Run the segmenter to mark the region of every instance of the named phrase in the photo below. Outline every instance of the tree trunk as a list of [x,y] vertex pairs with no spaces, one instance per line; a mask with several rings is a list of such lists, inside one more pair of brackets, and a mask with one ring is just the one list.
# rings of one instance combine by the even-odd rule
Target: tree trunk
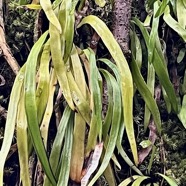
[[131,8],[132,0],[116,0],[114,1],[113,18],[113,33],[116,39],[120,45],[120,46],[125,54],[129,53],[129,34],[130,26],[131,12]]

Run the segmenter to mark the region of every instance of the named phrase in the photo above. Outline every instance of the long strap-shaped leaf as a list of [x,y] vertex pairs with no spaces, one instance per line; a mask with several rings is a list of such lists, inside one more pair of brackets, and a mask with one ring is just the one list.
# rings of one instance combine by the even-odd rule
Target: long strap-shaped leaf
[[36,92],[36,98],[37,112],[39,125],[43,117],[43,115],[45,111],[48,100],[49,92],[49,86],[50,76],[49,71],[50,53],[50,48],[49,41],[47,41],[44,46],[41,56],[40,62],[39,73],[39,80]]
[[184,95],[183,98],[182,102],[182,106],[178,115],[179,118],[185,128],[186,128],[186,95]]
[[138,164],[138,158],[137,153],[136,142],[134,134],[133,121],[133,82],[130,70],[127,62],[125,58],[119,45],[114,38],[114,37],[107,27],[104,22],[97,17],[92,15],[85,17],[79,25],[78,27],[82,26],[84,24],[90,24],[95,30],[99,35],[115,61],[118,67],[121,79],[121,85],[120,83],[121,88],[122,100],[124,109],[124,117],[126,128],[126,130],[129,141],[133,155],[135,163],[136,164]]
[[[130,159],[126,153],[123,149],[121,143],[123,136],[124,131],[124,127],[123,116],[121,116],[121,122],[119,132],[119,134],[117,138],[117,148],[122,157],[129,166],[140,175],[144,175],[141,172],[134,164]],[[106,118],[105,116],[105,120],[103,128],[103,138],[107,133],[107,132],[109,129],[110,125],[108,125],[109,121],[111,122],[112,117],[111,113],[113,108],[112,107],[113,105],[112,100],[113,102],[112,92],[110,92],[109,85],[111,84],[107,84],[108,90],[108,95],[109,93],[108,100],[108,104],[109,102]],[[99,59],[99,61],[101,61],[105,63],[113,72],[115,76],[118,83],[120,82],[120,79],[118,69],[116,65],[109,60],[104,58]],[[142,50],[139,50],[135,52],[138,52]],[[141,66],[139,63],[138,65]],[[138,62],[140,63],[140,61]],[[110,99],[111,97],[111,101]]]
[[[159,15],[159,17],[163,14],[166,7],[170,0],[162,0],[162,2],[157,11],[155,15],[155,17],[158,17]],[[155,1],[155,3],[156,3],[156,2]]]
[[170,186],[177,186],[179,185],[175,182],[176,181],[171,178],[167,176],[160,173],[156,173],[161,176],[168,182]]
[[181,36],[185,43],[186,39],[186,32],[185,28],[181,27],[183,26],[173,18],[170,13],[170,9],[168,5],[167,6],[165,10],[163,18],[166,23]]
[[157,0],[154,4],[153,11],[154,9],[154,14],[152,24],[152,29],[150,33],[149,46],[150,46],[152,47],[148,47],[148,62],[151,63],[153,58],[155,48],[156,42],[157,37],[158,39],[158,32],[157,32],[159,24],[159,17],[155,17],[155,14],[158,8],[158,2]]
[[86,152],[88,156],[89,154],[89,152],[94,149],[97,140],[97,136],[99,136],[99,140],[101,141],[102,133],[102,117],[101,115],[102,111],[102,107],[101,92],[98,81],[99,72],[97,67],[96,65],[96,61],[94,52],[90,49],[84,51],[90,63],[90,84],[91,98],[93,102],[92,120],[91,121],[90,126],[90,130],[89,132],[87,145]]
[[121,182],[118,186],[126,186],[132,182],[134,180],[135,180],[141,176],[135,175],[133,176],[128,178]]
[[[147,85],[152,95],[153,96],[154,96],[154,92],[155,80],[155,72],[154,68],[152,64],[148,63],[148,67],[147,78]],[[149,110],[147,105],[145,105],[144,120],[144,130],[146,131],[150,120],[150,116],[151,116],[150,110]]]
[[23,84],[25,69],[25,64],[20,70],[15,80],[13,88],[11,93],[10,100],[8,108],[8,112],[7,117],[6,124],[2,146],[0,152],[0,186],[3,186],[3,172],[5,161],[11,145],[15,127],[17,112],[18,103],[21,95],[21,89]]
[[159,133],[160,135],[161,131],[161,125],[160,114],[156,103],[150,91],[147,86],[147,85],[144,80],[141,74],[134,58],[135,57],[133,57],[131,65],[131,68],[133,76],[134,81],[138,89],[138,90],[142,96],[145,102],[152,114]]
[[57,79],[54,69],[51,69],[50,79],[49,86],[49,93],[48,100],[45,112],[43,116],[42,122],[40,127],[41,133],[43,140],[43,141],[45,148],[47,148],[48,134],[49,127],[50,121],[53,111],[54,104],[53,103],[54,97],[54,93],[56,88],[55,86],[57,82]]
[[75,17],[74,12],[76,5],[78,2],[77,0],[71,1],[73,0],[64,0],[61,5],[60,8],[60,19],[61,25],[63,29],[62,41],[64,42],[65,49],[64,58],[64,62],[66,63],[68,58],[70,55],[72,49],[74,34],[74,29]]
[[[172,85],[169,78],[167,70],[164,63],[161,58],[158,52],[157,53],[157,49],[155,49],[154,54],[154,59],[152,63],[154,67],[156,74],[157,74],[161,84],[164,88],[168,96],[172,106],[173,109],[177,114],[178,110],[178,106],[176,96]],[[133,18],[134,21],[133,21],[140,29],[142,33],[146,43],[147,47],[152,47],[149,44],[149,36],[148,32],[141,22],[136,18]]]
[[108,145],[107,143],[105,155],[102,162],[100,167],[98,171],[88,185],[88,186],[92,186],[95,182],[101,175],[107,167],[111,158],[116,145],[116,142],[120,125],[122,110],[121,97],[120,88],[118,84],[114,78],[110,73],[103,69],[100,69],[101,72],[104,76],[107,82],[111,84],[113,91],[113,105],[112,122],[110,132],[108,140]]
[[[86,123],[82,116],[78,113],[75,113],[74,126],[73,142],[72,149],[71,163],[70,172],[70,177],[73,181],[80,182],[81,180],[81,174],[84,162],[85,141],[85,139]],[[74,75],[75,80],[79,88],[81,88],[82,93],[85,98],[87,98],[86,91],[86,87],[87,87],[83,70],[82,65],[80,60],[76,49],[74,45],[72,51],[71,55],[71,59]]]
[[61,160],[59,164],[60,172],[58,180],[57,186],[68,186],[68,183],[70,171],[71,154],[72,149],[73,135],[73,130],[74,116],[71,116],[66,130],[65,139],[63,150],[61,156]]
[[[132,55],[133,55],[140,71],[141,68],[142,60],[142,53],[141,44],[137,35],[135,32],[131,30],[130,33],[131,43],[131,47]],[[147,85],[149,88],[149,89],[153,96],[154,95],[154,91],[155,75],[155,71],[153,66],[150,62],[150,58],[149,60],[148,58],[148,64],[147,81]],[[145,105],[144,120],[144,129],[146,130],[149,123],[150,118],[151,114],[150,110],[148,109],[147,105]],[[148,53],[152,52],[155,50],[151,48],[151,52],[149,48],[148,49]],[[154,46],[155,43],[151,45]],[[155,42],[154,40],[153,38],[153,42]],[[149,58],[149,56],[147,57]],[[152,62],[152,59],[151,60]]]
[[58,78],[59,84],[63,92],[63,96],[64,96],[71,109],[74,110],[74,105],[72,99],[72,98],[66,73],[68,69],[67,70],[67,66],[65,66],[62,53],[63,53],[62,50],[60,33],[59,32],[53,24],[50,24],[49,28],[50,38],[50,44],[52,59],[53,63],[57,78]]
[[79,88],[76,82],[75,81],[71,71],[68,71],[67,76],[69,83],[70,88],[73,100],[76,106],[78,111],[82,116],[87,123],[90,124],[90,115],[91,111],[90,110],[89,103],[85,98]]
[[20,176],[23,186],[29,186],[31,185],[30,180],[29,172],[28,157],[29,157],[28,150],[28,144],[27,127],[27,121],[25,109],[24,94],[24,90],[22,87],[22,97],[20,97],[20,100],[18,108],[17,119],[17,142],[19,159],[20,169]]
[[133,182],[132,186],[140,186],[141,184],[141,182],[145,181],[143,180],[150,178],[147,176],[142,176],[138,178]]
[[[67,126],[69,123],[69,121],[72,116],[72,110],[67,106],[64,111],[60,123],[58,127],[58,130],[54,141],[53,146],[50,157],[50,163],[53,171],[57,179],[57,175],[60,173],[57,173],[57,168],[60,161],[60,157],[63,144],[65,133]],[[48,178],[45,178],[44,185],[44,186],[48,186],[51,185]]]
[[36,72],[36,68],[38,56],[48,34],[48,31],[43,34],[35,44],[32,49],[28,57],[27,62],[25,76],[25,106],[28,124],[28,128],[31,136],[34,147],[40,161],[47,176],[50,180],[53,185],[57,184],[56,183],[56,182],[50,167],[45,149],[43,143],[40,132],[39,127],[37,114],[36,97],[35,89],[36,85],[36,79],[35,81]]
[[57,17],[54,12],[52,8],[52,5],[50,0],[40,0],[40,4],[44,11],[48,19],[56,28],[59,32],[60,34],[62,31],[61,26],[57,18]]
[[54,25],[50,24],[49,28],[50,34],[50,46],[51,50],[52,60],[58,81],[59,81],[59,84],[63,92],[63,96],[64,96],[71,109],[74,109],[74,105],[72,99],[66,73],[68,69],[67,68],[64,63],[61,48],[61,40],[59,32],[55,27]]
[[55,9],[60,5],[63,0],[55,0],[52,5],[52,9],[54,10]]
[[179,23],[181,27],[185,29],[186,25],[186,21],[185,16],[186,12],[186,8],[183,1],[185,0],[177,0],[176,4],[177,14],[177,18]]

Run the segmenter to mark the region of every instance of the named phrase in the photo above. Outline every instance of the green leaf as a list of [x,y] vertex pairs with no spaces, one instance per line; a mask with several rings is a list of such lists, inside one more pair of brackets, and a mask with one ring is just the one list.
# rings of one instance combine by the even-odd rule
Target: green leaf
[[186,20],[184,15],[186,14],[186,7],[184,5],[184,1],[186,0],[177,0],[176,3],[177,17],[179,23],[181,27],[185,29],[186,25]]
[[115,76],[118,83],[120,84],[121,80],[120,81],[120,76],[118,67],[112,62],[109,60],[105,58],[100,58],[99,60],[98,58],[98,63],[100,61],[106,64],[110,69],[111,70],[112,70]]
[[79,113],[75,113],[74,130],[73,138],[72,153],[70,167],[70,177],[73,181],[77,182],[81,182],[82,172],[84,161],[85,143],[85,139],[86,123],[82,117]]
[[168,5],[165,10],[165,12],[163,18],[164,20],[168,25],[169,26],[181,36],[184,41],[185,43],[186,41],[186,30],[178,23],[180,22],[178,22],[174,19],[172,17],[170,13],[170,9]]
[[[141,171],[136,167],[129,157],[124,150],[122,146],[119,142],[117,138],[117,146],[118,152],[119,152],[121,156],[124,160],[130,167],[132,169],[137,173],[142,176],[143,175]],[[123,135],[122,136],[123,138]]]
[[56,183],[54,176],[51,169],[43,143],[40,132],[38,121],[37,111],[36,100],[35,85],[36,87],[36,68],[38,56],[43,45],[48,35],[48,31],[46,31],[39,39],[35,44],[31,50],[26,63],[25,82],[24,81],[25,93],[25,106],[28,124],[28,127],[34,147],[37,155],[47,176],[53,185],[57,184]]
[[75,17],[74,12],[76,5],[78,1],[77,0],[71,1],[73,0],[67,0],[69,1],[64,0],[66,1],[63,1],[61,7],[60,5],[59,16],[60,21],[63,31],[63,35],[61,36],[62,40],[62,46],[65,46],[64,57],[63,55],[64,63],[66,63],[70,55],[72,48],[74,35],[74,31]]
[[74,109],[74,104],[73,102],[71,93],[67,77],[67,72],[69,67],[67,65],[66,67],[63,59],[62,50],[61,51],[62,46],[60,34],[56,28],[53,24],[50,24],[49,26],[50,40],[50,44],[52,60],[57,78],[60,86],[63,91],[63,95],[65,98],[68,104],[73,111]]
[[16,121],[16,120],[18,105],[21,95],[21,90],[23,85],[25,74],[25,66],[27,65],[24,65],[20,70],[18,74],[15,79],[11,94],[9,103],[8,110],[7,118],[5,127],[4,136],[0,152],[0,185],[3,185],[3,172],[4,166],[8,152],[9,152],[13,137]]
[[50,54],[50,47],[49,42],[46,42],[43,48],[43,50],[41,56],[39,70],[39,75],[37,88],[36,93],[36,103],[37,107],[38,123],[40,124],[43,117],[43,115],[45,111],[48,100],[49,92],[49,86],[50,76],[49,72]]
[[[82,116],[78,113],[75,113],[74,130],[73,138],[72,153],[71,162],[70,173],[70,177],[73,181],[78,182],[82,181],[81,180],[81,175],[84,162],[85,141],[85,139],[86,123]],[[74,45],[72,51],[71,55],[71,59],[74,75],[75,80],[82,93],[85,98],[87,98],[86,91],[87,86],[86,83],[84,74],[81,62],[80,60],[76,49]]]
[[149,177],[147,176],[142,176],[138,178],[133,182],[132,186],[140,186],[141,185],[141,181],[142,183],[145,179],[149,179]]
[[49,129],[50,120],[53,112],[54,102],[53,104],[55,89],[56,89],[57,79],[56,75],[54,71],[54,69],[51,69],[50,79],[49,86],[49,93],[48,100],[46,108],[42,121],[40,128],[41,132],[41,137],[42,135],[44,145],[47,150],[47,145]]
[[66,131],[64,145],[61,156],[61,162],[59,164],[60,169],[60,173],[58,179],[57,186],[68,186],[68,185],[70,170],[71,155],[73,138],[73,129],[74,117],[70,117],[69,123],[68,123]]
[[72,97],[74,103],[75,103],[77,111],[79,112],[87,123],[90,124],[91,116],[91,112],[89,104],[89,100],[87,100],[85,96],[84,97],[80,88],[79,88],[72,74],[71,70],[70,69],[67,73],[67,76],[69,84]]
[[[147,85],[152,95],[153,96],[154,96],[154,92],[155,80],[155,72],[154,68],[152,64],[148,63],[147,81]],[[144,120],[144,130],[146,131],[149,124],[151,114],[149,109],[147,105],[145,104]]]
[[157,12],[158,6],[158,2],[157,0],[154,4],[153,11],[154,9],[154,13],[152,23],[152,28],[150,33],[149,44],[150,47],[146,48],[148,49],[148,62],[151,63],[152,63],[152,61],[154,54],[155,47],[156,43],[156,39],[158,38],[158,33],[159,21],[159,17],[156,17],[155,14],[156,10]]
[[162,0],[162,2],[155,15],[155,17],[160,17],[164,12],[166,7],[170,0]]
[[183,47],[179,52],[177,59],[177,63],[183,62],[182,61],[185,55],[186,51],[185,47],[184,49]]
[[179,118],[185,128],[186,128],[186,95],[184,95],[183,98],[181,109],[178,115]]
[[93,150],[96,144],[97,138],[98,135],[99,137],[99,142],[101,142],[102,134],[102,114],[101,116],[102,110],[102,99],[101,90],[99,84],[99,73],[98,69],[96,65],[96,60],[94,52],[90,49],[88,50],[84,50],[86,56],[90,64],[90,84],[91,100],[93,105],[92,112],[92,119],[90,124],[90,128],[86,150],[86,155],[88,155],[89,154],[91,150]]
[[25,5],[27,2],[27,0],[19,0],[19,5]]
[[46,16],[51,24],[57,29],[59,33],[62,33],[61,25],[60,24],[57,17],[56,16],[52,8],[52,5],[50,0],[40,0],[40,4],[44,11],[46,15]]
[[[162,62],[165,62],[163,63],[165,66],[166,69],[167,67],[167,59],[165,59],[166,53],[166,44],[162,39],[160,44],[160,39],[157,39],[156,41],[156,45],[157,53],[158,53],[160,57]],[[165,87],[162,87],[162,91],[164,100],[166,104],[168,114],[169,113],[171,112],[171,103],[167,94],[164,88]]]
[[131,51],[132,51],[135,58],[138,66],[139,68],[140,69],[141,69],[142,63],[142,49],[140,41],[136,33],[137,32],[135,32],[131,30],[130,31],[131,47]]
[[38,10],[42,9],[41,5],[35,4],[28,4],[21,6],[24,7],[34,10]]
[[171,178],[170,178],[167,176],[160,173],[156,173],[161,176],[168,182],[170,186],[178,186],[178,184]]
[[30,180],[28,160],[29,155],[28,152],[28,144],[27,127],[27,122],[25,109],[24,96],[24,91],[22,88],[21,95],[18,107],[17,120],[17,142],[19,159],[20,169],[20,177],[23,185],[31,186]]
[[155,101],[150,91],[141,74],[134,58],[132,57],[131,69],[134,81],[136,85],[138,90],[142,96],[148,108],[151,112],[153,116],[157,129],[158,133],[161,134],[161,122],[159,110]]
[[101,38],[103,42],[108,49],[115,62],[118,67],[119,72],[121,81],[120,86],[122,96],[122,100],[124,116],[126,126],[126,130],[129,141],[134,159],[136,165],[137,163],[138,165],[138,159],[136,143],[134,134],[133,119],[133,82],[130,70],[127,62],[119,45],[114,38],[114,37],[108,28],[102,20],[95,16],[91,15],[86,17],[85,17],[78,26],[79,27],[83,25],[84,24],[90,24],[95,30]]
[[148,7],[152,9],[153,7],[154,2],[158,1],[156,0],[147,0],[146,3]]
[[185,71],[183,81],[183,82],[181,86],[181,94],[184,95],[186,94],[186,69]]
[[[73,124],[69,122],[73,116],[72,110],[67,106],[64,111],[58,127],[57,133],[54,141],[52,149],[49,160],[52,168],[53,174],[54,172],[56,179],[59,175],[58,169],[57,169],[59,164],[61,155],[61,151],[63,147],[64,137],[65,139],[65,133],[68,125]],[[50,184],[49,179],[45,177],[44,186],[49,186]]]
[[126,186],[135,180],[141,177],[137,175],[133,175],[135,176],[132,176],[128,178],[121,182],[118,186]]
[[[174,111],[177,113],[178,113],[178,105],[176,95],[173,87],[170,81],[168,74],[167,69],[165,65],[164,61],[159,53],[158,52],[156,47],[155,51],[153,63],[152,63],[154,67],[156,73],[159,79],[161,84],[164,88],[168,96],[170,102]],[[149,35],[147,30],[139,20],[135,18],[133,18],[134,22],[140,29],[142,33],[146,43],[147,47],[152,47],[150,46],[149,45]]]
[[104,176],[107,181],[108,185],[115,186],[116,186],[116,180],[115,175],[113,169],[113,164],[112,166],[111,161],[104,172]]
[[119,129],[120,123],[121,113],[121,98],[120,89],[118,84],[112,75],[107,71],[103,69],[100,69],[101,72],[104,76],[107,82],[111,83],[111,84],[113,88],[113,105],[112,122],[109,137],[108,143],[106,147],[106,151],[100,167],[98,171],[88,185],[88,186],[92,186],[99,177],[100,177],[107,167],[114,151],[116,144],[117,137]]
[[63,0],[55,0],[52,5],[52,9],[54,10],[55,9],[61,4]]
[[146,148],[152,145],[151,141],[149,140],[142,140],[144,141],[140,142],[140,144],[139,144],[142,148]]
[[155,145],[152,146],[152,151],[151,155],[147,169],[148,170],[148,174],[150,174],[150,173],[154,159],[156,155],[156,149],[157,149]]

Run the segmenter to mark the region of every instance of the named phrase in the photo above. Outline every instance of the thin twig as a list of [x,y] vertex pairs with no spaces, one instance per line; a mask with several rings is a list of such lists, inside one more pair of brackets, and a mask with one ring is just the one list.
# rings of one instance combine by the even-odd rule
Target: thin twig
[[9,47],[6,42],[5,35],[4,21],[3,18],[3,0],[0,0],[0,49],[2,52],[3,56],[7,62],[10,66],[14,73],[17,75],[18,72],[20,68],[16,60],[13,56]]

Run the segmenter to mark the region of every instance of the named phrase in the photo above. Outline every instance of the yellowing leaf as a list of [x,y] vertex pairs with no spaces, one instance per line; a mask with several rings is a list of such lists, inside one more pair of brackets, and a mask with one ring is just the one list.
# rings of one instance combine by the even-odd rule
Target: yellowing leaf
[[132,186],[140,186],[142,181],[145,181],[143,180],[150,178],[146,176],[142,176],[138,178],[133,182]]
[[115,61],[118,67],[121,79],[120,88],[121,88],[122,100],[124,109],[124,115],[126,130],[129,141],[133,155],[135,163],[136,164],[138,164],[138,157],[137,153],[136,142],[134,134],[133,121],[133,82],[130,70],[127,62],[118,43],[116,41],[114,37],[104,22],[96,16],[91,15],[86,17],[85,17],[78,26],[79,27],[83,25],[84,24],[90,24],[95,30],[101,38],[107,48]]
[[50,0],[40,0],[40,4],[44,11],[49,21],[50,22],[54,25],[52,26],[55,26],[59,32],[60,34],[62,31],[61,26],[52,8],[52,5]]
[[105,0],[95,0],[95,2],[98,6],[103,7],[105,6],[106,2]]
[[151,145],[152,145],[151,141],[149,140],[143,140],[139,145],[143,146],[142,147],[142,148],[146,148],[150,146]]
[[135,175],[133,176],[128,178],[121,182],[118,186],[126,186],[141,176]]
[[178,184],[171,178],[167,176],[160,173],[156,173],[161,176],[168,182],[170,186],[178,186]]
[[35,4],[26,4],[28,5],[23,5],[26,7],[30,9],[37,10],[41,9],[42,8],[41,5]]

